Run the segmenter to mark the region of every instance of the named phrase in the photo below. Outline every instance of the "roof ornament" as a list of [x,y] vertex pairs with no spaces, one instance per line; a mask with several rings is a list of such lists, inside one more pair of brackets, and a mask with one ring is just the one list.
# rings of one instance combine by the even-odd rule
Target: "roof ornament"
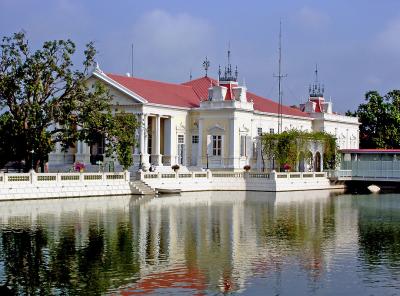
[[237,65],[235,71],[232,71],[231,58],[230,41],[228,45],[227,58],[228,63],[226,67],[225,65],[224,72],[224,76],[221,76],[221,71],[219,71],[219,80],[222,81],[237,81],[238,76],[238,72]]
[[207,57],[207,55],[205,59],[203,62],[203,64],[202,64],[205,71],[205,77],[208,77],[208,70],[210,66],[210,62]]
[[324,95],[324,85],[319,82],[318,77],[318,66],[316,63],[315,72],[314,70],[315,75],[315,79],[314,83],[309,86],[309,91],[310,97],[323,97]]
[[92,69],[93,69],[92,72],[96,72],[101,74],[105,74],[104,73],[100,68],[99,64],[96,60],[95,64]]

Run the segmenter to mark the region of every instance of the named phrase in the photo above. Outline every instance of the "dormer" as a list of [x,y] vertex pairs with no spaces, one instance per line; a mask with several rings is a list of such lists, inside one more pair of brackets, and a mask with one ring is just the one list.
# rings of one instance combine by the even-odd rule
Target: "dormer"
[[218,85],[216,85],[209,88],[209,100],[212,101],[224,101],[228,90],[228,88],[224,86]]
[[247,88],[244,86],[235,86],[237,87],[232,87],[233,96],[235,100],[243,102],[247,102],[247,94],[246,96]]

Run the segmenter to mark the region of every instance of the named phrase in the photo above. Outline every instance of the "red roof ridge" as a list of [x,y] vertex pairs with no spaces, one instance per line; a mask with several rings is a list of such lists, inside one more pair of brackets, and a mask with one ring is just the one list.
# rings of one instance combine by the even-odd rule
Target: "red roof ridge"
[[183,84],[179,83],[167,82],[150,79],[142,78],[134,76],[128,76],[120,74],[109,73],[105,73],[108,77],[113,78],[108,75],[116,76],[120,78],[134,79],[148,82],[152,82],[156,83],[161,84],[172,86],[182,86],[186,88],[191,88],[193,87]]
[[189,85],[194,82],[200,81],[204,79],[205,79],[213,83],[217,83],[217,80],[213,78],[211,78],[208,76],[202,76],[204,77],[195,78],[197,79],[192,79],[192,80],[181,83],[183,85]]
[[[214,79],[207,76],[203,76],[205,77],[200,77],[196,79],[192,80],[182,83],[182,85],[186,86],[191,87],[196,94],[198,96],[199,100],[203,99],[204,93],[201,92],[205,90],[203,89],[199,89],[199,86],[198,88],[197,83],[202,81],[205,80],[209,82],[209,83],[213,85],[217,84],[217,80]],[[208,87],[207,85],[207,89],[208,91]],[[208,96],[208,93],[207,94]]]

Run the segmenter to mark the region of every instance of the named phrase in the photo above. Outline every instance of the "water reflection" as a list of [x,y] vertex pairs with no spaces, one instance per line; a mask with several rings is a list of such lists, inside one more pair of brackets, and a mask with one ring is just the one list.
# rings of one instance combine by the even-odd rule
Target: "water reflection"
[[18,294],[42,295],[65,294],[97,295],[111,293],[122,293],[126,295],[171,294],[199,295],[225,293],[263,294],[264,289],[280,295],[295,295],[353,293],[385,294],[377,291],[398,292],[396,282],[400,273],[400,204],[398,195],[362,196],[341,196],[325,191],[316,192],[272,193],[239,192],[201,192],[159,198],[109,197],[44,201],[2,202],[0,209],[0,284]]

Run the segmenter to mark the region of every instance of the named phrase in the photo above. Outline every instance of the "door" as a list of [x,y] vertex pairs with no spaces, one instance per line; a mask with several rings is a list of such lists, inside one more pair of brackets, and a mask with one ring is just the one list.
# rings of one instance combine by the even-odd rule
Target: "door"
[[199,139],[198,135],[192,135],[192,150],[191,165],[193,166],[197,166],[198,149],[198,145]]

